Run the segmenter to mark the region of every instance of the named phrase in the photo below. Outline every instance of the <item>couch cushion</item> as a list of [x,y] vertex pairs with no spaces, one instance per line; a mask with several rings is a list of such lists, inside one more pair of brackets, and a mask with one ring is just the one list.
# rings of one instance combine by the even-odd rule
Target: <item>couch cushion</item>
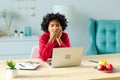
[[120,20],[97,20],[96,23],[96,45],[97,49],[100,54],[112,53],[116,53],[120,52]]

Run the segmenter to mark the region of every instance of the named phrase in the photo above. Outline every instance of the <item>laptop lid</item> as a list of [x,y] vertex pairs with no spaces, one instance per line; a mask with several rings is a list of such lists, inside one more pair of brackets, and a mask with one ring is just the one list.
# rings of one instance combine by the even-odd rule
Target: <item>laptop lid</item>
[[83,47],[69,47],[65,48],[54,48],[53,51],[51,65],[53,67],[59,67],[72,66],[80,65],[81,63],[81,61],[83,53]]

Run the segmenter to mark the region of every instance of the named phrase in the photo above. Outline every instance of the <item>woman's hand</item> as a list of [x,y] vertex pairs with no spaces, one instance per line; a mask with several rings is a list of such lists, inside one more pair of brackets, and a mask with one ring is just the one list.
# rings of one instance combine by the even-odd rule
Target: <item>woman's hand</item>
[[62,35],[62,30],[60,30],[56,28],[57,29],[55,29],[51,32],[50,33],[50,37],[49,42],[54,42],[55,39],[60,39],[60,38]]
[[58,43],[60,47],[62,43],[61,37],[62,35],[62,30],[60,30],[59,29],[58,34],[56,38],[56,39]]
[[62,35],[62,30],[58,30],[57,32],[57,36],[56,39],[60,39]]

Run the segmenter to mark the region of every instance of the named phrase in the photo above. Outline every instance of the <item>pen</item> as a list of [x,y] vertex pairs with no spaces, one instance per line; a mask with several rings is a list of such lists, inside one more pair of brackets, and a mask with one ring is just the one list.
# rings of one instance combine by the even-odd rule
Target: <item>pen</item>
[[89,62],[98,63],[98,61],[93,60],[89,60]]
[[24,65],[20,64],[19,63],[20,66],[25,67]]

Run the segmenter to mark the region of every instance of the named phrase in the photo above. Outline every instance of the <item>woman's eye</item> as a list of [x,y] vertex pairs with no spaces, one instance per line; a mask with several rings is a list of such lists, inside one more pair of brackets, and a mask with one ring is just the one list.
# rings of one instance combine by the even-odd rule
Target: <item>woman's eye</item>
[[60,27],[59,23],[58,25],[50,25],[51,29],[53,27]]
[[49,25],[52,27],[54,27],[54,25]]
[[56,24],[56,27],[60,27],[59,23],[57,26]]

